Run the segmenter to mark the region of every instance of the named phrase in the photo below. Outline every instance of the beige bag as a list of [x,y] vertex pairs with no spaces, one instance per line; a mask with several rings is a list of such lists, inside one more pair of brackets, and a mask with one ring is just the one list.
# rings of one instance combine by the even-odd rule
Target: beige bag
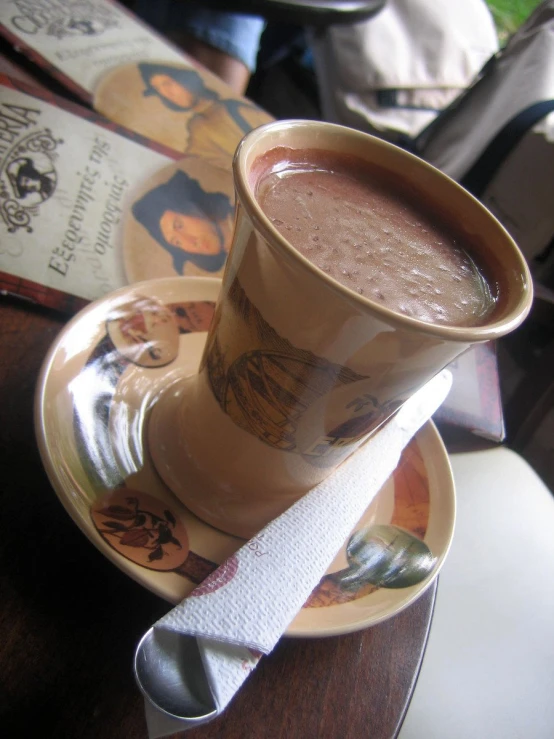
[[480,78],[428,127],[419,136],[412,147],[415,152],[460,182],[488,206],[511,233],[528,259],[532,260],[548,249],[554,234],[554,209],[551,202],[554,177],[554,112],[554,0],[547,0],[539,5],[526,22],[512,37],[504,49],[493,57],[483,70]]
[[337,25],[313,32],[311,40],[323,114],[325,119],[370,132],[394,141],[415,137],[444,108],[469,85],[485,63],[498,50],[498,40],[493,20],[484,0],[387,0],[384,9],[371,19],[354,25]]

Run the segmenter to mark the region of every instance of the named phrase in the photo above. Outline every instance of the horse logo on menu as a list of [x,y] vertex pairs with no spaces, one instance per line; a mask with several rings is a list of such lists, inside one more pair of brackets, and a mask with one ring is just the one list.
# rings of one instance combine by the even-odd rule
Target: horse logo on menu
[[38,126],[42,113],[37,101],[23,103],[6,96],[0,103],[0,216],[7,226],[8,232],[12,233],[23,227],[27,232],[32,232],[31,220],[39,214],[40,205],[52,197],[57,188],[58,178],[56,165],[59,155],[58,149],[65,140],[55,137],[50,128]]
[[58,146],[63,143],[63,139],[56,139],[48,128],[32,133],[16,141],[5,157],[0,161],[0,215],[8,227],[8,231],[13,233],[20,228],[25,228],[29,233],[33,230],[31,224],[32,218],[38,216],[40,205],[54,195],[57,184],[57,174],[55,164]]

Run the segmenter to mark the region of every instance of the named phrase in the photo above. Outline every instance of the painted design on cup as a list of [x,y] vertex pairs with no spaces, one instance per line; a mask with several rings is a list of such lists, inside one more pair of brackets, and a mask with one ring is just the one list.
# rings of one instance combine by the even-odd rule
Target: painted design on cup
[[[297,347],[281,336],[269,325],[255,305],[249,299],[236,278],[216,311],[213,328],[202,362],[202,368],[207,371],[213,393],[223,411],[228,414],[235,424],[265,443],[281,451],[298,453],[315,466],[335,466],[338,458],[345,457],[345,447],[351,448],[401,405],[402,400],[393,400],[383,404],[365,389],[371,378]],[[264,347],[244,351],[233,358],[229,356],[236,349],[224,345],[225,337],[219,327],[224,311],[232,311],[244,322],[251,346]],[[330,405],[330,396],[335,398],[333,413],[334,422],[327,431],[314,437],[313,428],[322,425],[320,419]]]

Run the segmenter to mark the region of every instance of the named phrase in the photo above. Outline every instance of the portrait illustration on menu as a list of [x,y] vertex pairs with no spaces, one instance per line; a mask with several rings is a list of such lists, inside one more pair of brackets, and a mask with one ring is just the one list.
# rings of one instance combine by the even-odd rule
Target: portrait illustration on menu
[[271,120],[270,116],[245,98],[237,97],[219,80],[206,72],[201,72],[189,65],[160,62],[143,61],[118,67],[104,75],[95,90],[94,108],[107,117],[143,135],[186,154],[203,159],[206,165],[229,170],[236,147],[244,135],[254,128]]
[[223,267],[226,257],[224,228],[228,226],[233,214],[233,206],[226,195],[222,193],[209,193],[204,191],[197,182],[181,170],[177,170],[170,180],[154,188],[133,204],[132,211],[136,220],[148,231],[150,235],[171,257],[173,268],[177,274],[184,274],[186,266],[189,262],[203,272],[211,274],[219,273]]
[[208,163],[222,167],[229,166],[238,143],[242,137],[256,126],[268,121],[269,117],[259,109],[243,98],[223,98],[212,86],[208,86],[196,69],[144,62],[137,65],[144,83],[143,95],[147,97],[156,96],[164,107],[172,111],[193,114],[187,124],[188,135],[185,152],[202,158]]

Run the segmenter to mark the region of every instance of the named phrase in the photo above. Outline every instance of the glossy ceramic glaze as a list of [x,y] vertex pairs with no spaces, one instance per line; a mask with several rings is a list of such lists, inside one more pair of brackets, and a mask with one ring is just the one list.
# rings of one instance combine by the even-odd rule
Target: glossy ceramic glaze
[[[234,160],[234,177],[238,204],[234,238],[223,279],[223,286],[197,378],[171,389],[153,411],[150,447],[155,465],[166,483],[196,514],[212,525],[234,534],[249,537],[328,475],[401,406],[416,390],[473,343],[493,339],[515,328],[526,316],[532,301],[531,279],[524,259],[503,226],[476,200],[446,175],[402,150],[373,137],[343,127],[308,121],[284,121],[261,127],[243,138]],[[258,156],[277,146],[299,149],[324,149],[357,156],[393,175],[469,234],[499,285],[500,299],[487,324],[476,327],[446,326],[427,323],[389,309],[339,284],[292,248],[261,211],[255,196]]]
[[[44,364],[36,397],[36,431],[41,455],[54,488],[66,510],[92,543],[125,573],[172,604],[179,602],[202,580],[243,545],[243,540],[226,534],[202,522],[185,507],[164,484],[153,467],[146,442],[149,414],[167,385],[196,374],[221,283],[216,279],[170,278],[141,283],[118,291],[91,305],[75,317],[58,336]],[[420,431],[404,453],[398,467],[357,525],[355,542],[370,536],[374,524],[394,524],[424,541],[437,559],[431,575],[413,586],[392,589],[376,586],[360,571],[356,573],[347,541],[304,607],[287,631],[287,635],[312,637],[343,633],[366,627],[394,615],[417,598],[436,577],[449,548],[454,526],[455,505],[453,484],[446,452],[431,422]]]

